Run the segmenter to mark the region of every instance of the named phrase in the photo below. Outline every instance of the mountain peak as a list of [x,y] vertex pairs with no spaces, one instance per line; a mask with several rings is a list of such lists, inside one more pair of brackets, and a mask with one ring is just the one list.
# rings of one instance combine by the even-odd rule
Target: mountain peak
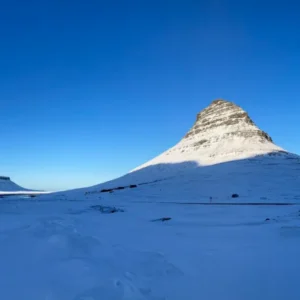
[[216,98],[218,99],[213,100],[211,104],[212,105],[225,103],[229,103],[234,104],[233,102],[220,98]]
[[244,159],[261,155],[272,154],[284,155],[289,154],[281,148],[274,144],[272,138],[265,132],[258,128],[247,112],[233,102],[221,99],[216,99],[207,107],[198,113],[193,126],[182,139],[176,145],[155,158],[134,170],[143,168],[150,165],[175,163],[191,161],[195,162],[199,165],[209,165],[234,160]]
[[185,135],[184,139],[188,139],[199,134],[202,135],[213,131],[218,130],[218,134],[224,134],[232,136],[234,135],[238,135],[245,138],[250,138],[254,136],[259,137],[259,141],[262,142],[268,141],[273,142],[270,136],[265,132],[259,129],[255,124],[246,111],[245,111],[240,107],[232,102],[221,99],[217,99],[212,102],[209,106],[197,114],[196,122],[195,123],[189,132]]

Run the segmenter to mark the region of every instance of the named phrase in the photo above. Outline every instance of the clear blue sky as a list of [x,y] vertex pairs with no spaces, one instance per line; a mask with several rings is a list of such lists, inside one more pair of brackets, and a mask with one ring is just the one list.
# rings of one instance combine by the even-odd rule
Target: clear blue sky
[[92,1],[38,0],[30,1],[0,0],[0,102],[1,141],[0,174],[10,176],[18,183],[26,187],[56,190],[95,184],[122,174],[151,158],[176,143],[193,124],[196,114],[214,99],[220,97],[233,101],[246,109],[257,124],[271,135],[277,144],[291,151],[300,153],[300,97],[300,1],[223,1],[219,0],[195,1],[184,0],[136,1]]

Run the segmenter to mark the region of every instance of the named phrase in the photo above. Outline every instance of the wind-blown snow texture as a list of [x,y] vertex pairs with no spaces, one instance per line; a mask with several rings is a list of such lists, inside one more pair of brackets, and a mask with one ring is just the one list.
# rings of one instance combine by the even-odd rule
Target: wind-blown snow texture
[[[300,267],[299,253],[300,245],[300,161],[298,156],[291,154],[276,146],[267,134],[258,129],[242,109],[229,102],[216,101],[198,116],[195,125],[177,145],[151,161],[120,178],[92,187],[20,200],[13,198],[0,200],[0,298],[14,300],[24,299],[37,300],[180,300],[184,299],[277,300],[299,300],[300,296],[298,275]],[[232,194],[238,194],[239,198],[232,198]]]

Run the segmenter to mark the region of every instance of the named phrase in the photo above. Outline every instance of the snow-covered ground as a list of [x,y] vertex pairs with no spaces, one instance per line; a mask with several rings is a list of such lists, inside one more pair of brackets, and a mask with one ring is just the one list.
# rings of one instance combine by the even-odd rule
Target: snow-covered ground
[[[298,156],[272,155],[267,155],[241,160],[237,160],[209,166],[199,167],[197,163],[192,161],[178,164],[162,164],[150,166],[136,171],[111,181],[91,187],[63,192],[43,197],[73,200],[92,199],[96,197],[106,198],[114,200],[119,198],[119,194],[126,198],[126,201],[153,202],[211,203],[209,202],[218,203],[232,202],[245,203],[300,203],[300,159]],[[118,188],[119,187],[125,187],[125,189],[120,191],[113,191],[113,193],[101,193],[102,189]],[[137,185],[137,188],[133,189],[128,188],[133,184]],[[236,192],[240,196],[237,198],[231,198]]]
[[[268,155],[202,167],[194,163],[156,165],[130,173],[113,181],[89,188],[50,194],[27,199],[5,198],[0,200],[0,299],[61,300],[119,300],[123,299],[150,300],[202,299],[263,300],[300,299],[298,283],[300,239],[300,195],[299,158],[285,155]],[[239,198],[231,198],[234,193],[238,194]],[[163,222],[159,218],[172,218]],[[112,193],[102,190],[112,188]]]
[[122,177],[91,187],[21,199],[13,196],[0,200],[0,299],[61,300],[180,300],[184,299],[233,300],[295,300],[300,298],[298,273],[300,269],[300,157],[290,153],[275,145],[267,134],[260,130],[240,107],[228,102],[217,100],[199,114],[193,127],[179,143],[159,156]]
[[24,191],[0,191],[0,196],[6,196],[23,195],[37,195],[48,194],[52,192],[36,191],[26,190]]
[[[113,181],[89,188],[43,195],[34,198],[20,199],[13,197],[0,199],[0,299],[61,300],[123,300],[128,299],[143,300],[220,299],[271,300],[300,299],[298,283],[300,239],[300,195],[299,158],[285,155],[270,155],[200,167],[196,162],[156,165],[130,173]],[[231,198],[234,193],[238,194],[239,198]],[[159,218],[172,218],[163,222]],[[102,190],[112,188],[112,193]]]
[[[130,191],[120,191],[99,200],[99,195],[81,201],[59,200],[48,198],[41,201],[37,198],[19,200],[11,198],[0,201],[0,298],[14,300],[24,299],[37,300],[52,300],[173,299],[229,299],[234,300],[273,299],[300,299],[300,294],[298,274],[300,269],[299,251],[300,247],[300,206],[246,206],[216,205],[188,205],[169,203],[158,203],[138,202],[137,189]],[[104,214],[95,205],[113,206],[124,211]],[[168,216],[173,219],[164,222],[152,220]]]

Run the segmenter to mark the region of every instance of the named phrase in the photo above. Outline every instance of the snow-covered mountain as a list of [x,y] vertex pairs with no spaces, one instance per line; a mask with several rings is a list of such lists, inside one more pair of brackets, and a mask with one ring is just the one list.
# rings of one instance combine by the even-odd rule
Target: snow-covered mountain
[[210,165],[223,162],[263,155],[270,153],[282,154],[287,155],[288,153],[281,148],[274,144],[270,136],[266,133],[258,128],[246,112],[240,107],[231,102],[223,100],[215,100],[206,108],[199,113],[193,126],[180,142],[160,155],[135,169],[136,170],[155,164],[178,163],[189,161],[193,161],[200,165]]
[[20,186],[15,183],[16,182],[11,181],[10,177],[4,176],[0,176],[0,196],[22,195],[35,195],[44,194],[48,193],[48,192],[33,190],[27,189]]
[[0,193],[3,192],[11,192],[22,191],[26,191],[26,189],[18,185],[12,181],[11,180],[9,177],[4,176],[0,176]]
[[125,191],[113,190],[112,193],[133,195],[130,185],[138,185],[138,189],[134,193],[139,200],[187,202],[206,202],[212,199],[223,202],[232,201],[231,196],[235,192],[241,196],[236,201],[253,202],[298,202],[300,198],[300,157],[285,150],[274,144],[270,136],[258,128],[245,111],[240,107],[231,102],[223,100],[215,100],[206,108],[197,115],[196,122],[180,142],[160,155],[133,170],[124,176],[108,182],[88,188],[65,192],[64,196],[68,195],[73,199],[80,199],[85,196],[99,193],[103,190],[120,188],[125,187]]
[[231,103],[223,101],[215,101],[197,117],[196,123],[183,139],[175,146],[161,155],[122,177],[93,187],[41,196],[34,199],[3,198],[0,202],[0,276],[1,280],[0,299],[17,300],[21,299],[116,300],[168,300],[197,299],[265,300],[300,299],[298,272],[300,268],[299,252],[300,244],[299,210],[300,192],[300,161],[298,156],[289,153],[274,144],[268,135],[256,127],[249,117],[242,109]]

